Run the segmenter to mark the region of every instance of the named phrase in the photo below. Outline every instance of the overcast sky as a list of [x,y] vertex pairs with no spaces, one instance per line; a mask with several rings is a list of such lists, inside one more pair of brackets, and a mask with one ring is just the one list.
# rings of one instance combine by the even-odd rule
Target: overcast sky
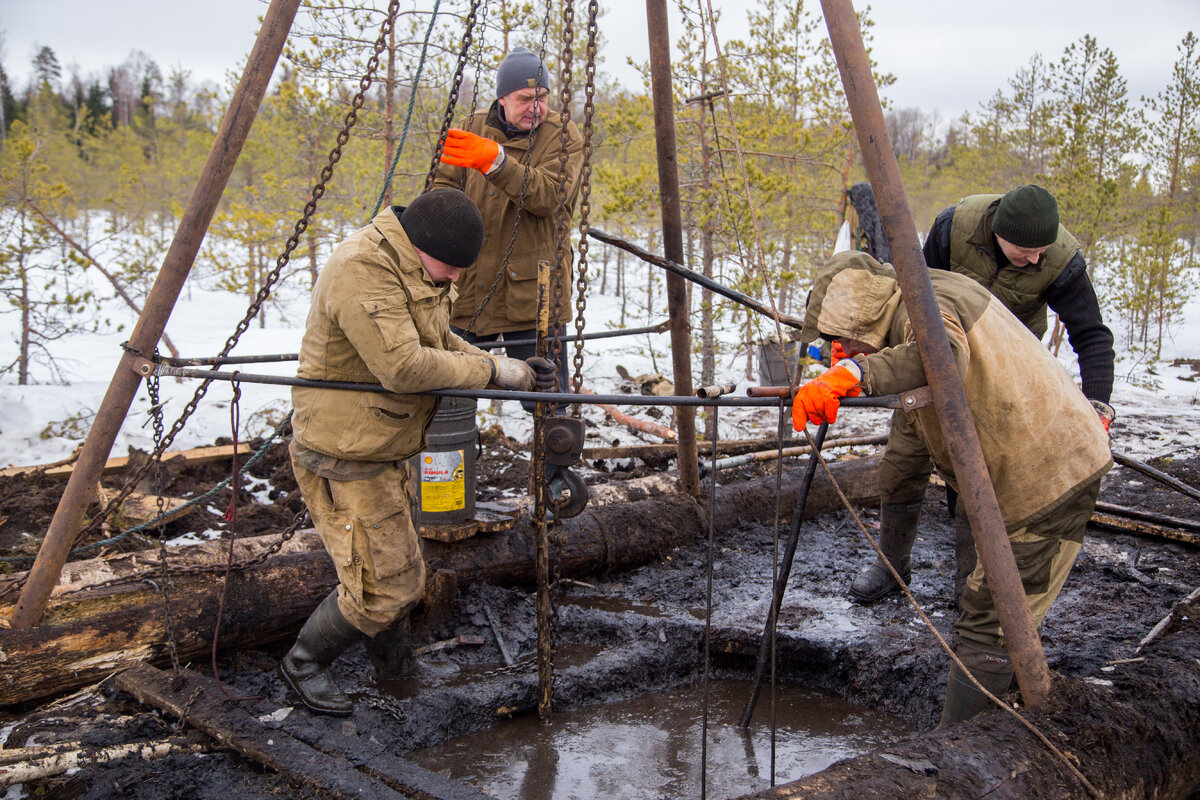
[[[1132,100],[1158,92],[1168,83],[1183,35],[1189,30],[1200,33],[1200,0],[1009,0],[1005,3],[953,0],[878,0],[870,6],[875,26],[874,55],[881,69],[896,75],[897,82],[883,92],[898,108],[917,107],[948,119],[975,108],[999,89],[1007,89],[1007,80],[1037,52],[1049,61],[1058,60],[1066,46],[1088,33],[1116,54]],[[65,69],[76,64],[85,74],[121,64],[134,48],[147,53],[167,73],[176,66],[191,70],[194,79],[221,81],[226,70],[239,69],[257,34],[257,18],[267,6],[255,0],[0,0],[0,31],[4,35],[0,59],[16,86],[22,86],[37,46],[52,46]],[[608,40],[603,52],[608,71],[627,84],[637,79],[625,66],[626,58],[648,59],[643,0],[601,0],[613,9],[601,20],[601,32]],[[746,34],[745,11],[751,0],[711,0],[723,17],[719,31],[722,43]],[[819,12],[819,0],[810,0],[809,8]]]

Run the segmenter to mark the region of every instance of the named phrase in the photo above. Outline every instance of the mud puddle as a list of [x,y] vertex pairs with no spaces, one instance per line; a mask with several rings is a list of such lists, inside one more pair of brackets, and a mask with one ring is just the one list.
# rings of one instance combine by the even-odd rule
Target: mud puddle
[[[704,689],[698,684],[612,703],[553,714],[550,724],[541,724],[533,715],[515,718],[486,730],[406,754],[408,760],[501,799],[566,800],[570,798],[617,797],[687,798],[701,796],[704,731]],[[776,782],[791,780],[822,770],[831,763],[883,747],[911,733],[913,728],[901,718],[855,705],[834,696],[792,686],[778,686],[775,697],[776,728],[774,754]],[[750,728],[742,729],[737,722],[750,690],[749,682],[717,679],[709,684],[705,779],[707,795],[725,797],[761,790],[771,785],[772,755],[770,689],[765,687]]]

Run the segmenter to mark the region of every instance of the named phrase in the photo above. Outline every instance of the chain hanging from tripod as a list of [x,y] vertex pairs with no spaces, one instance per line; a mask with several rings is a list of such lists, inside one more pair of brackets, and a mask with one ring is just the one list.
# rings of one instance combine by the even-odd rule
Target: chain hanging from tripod
[[424,187],[424,191],[431,189],[440,163],[440,158],[448,132],[452,124],[471,45],[473,40],[473,33],[481,0],[472,0],[460,46],[455,72],[451,85],[446,109]]
[[169,589],[170,585],[169,570],[164,524],[165,512],[165,500],[162,493],[162,462],[161,457],[163,450],[160,446],[164,432],[163,413],[159,390],[160,386],[158,375],[154,374],[147,378],[147,390],[150,400],[154,440],[156,447],[152,456],[147,462],[147,467],[154,470],[154,483],[158,486],[157,501],[156,522],[161,586],[157,587],[163,600],[164,610],[164,621],[168,650],[174,672],[179,670],[178,650],[172,620],[172,612]]
[[[500,262],[493,280],[483,297],[478,303],[464,329],[467,333],[474,331],[478,319],[498,289],[508,269],[520,225],[529,182],[532,172],[532,158],[539,126],[529,130],[529,143],[523,162],[522,182],[518,192],[512,226],[505,253]],[[544,16],[539,54],[539,63],[544,65],[553,0],[547,0],[546,11]],[[439,145],[438,153],[440,157],[440,150],[444,140]]]
[[[571,115],[574,26],[574,0],[563,0],[561,66],[559,150],[558,155],[559,166],[555,188],[556,205],[554,214],[556,230],[555,262],[553,266],[551,287],[550,346],[549,358],[557,365],[562,363],[562,336],[561,307],[564,301],[565,290],[563,280],[569,254],[569,230],[571,211],[568,199],[569,172],[568,168]],[[550,409],[552,413],[558,404],[551,404]]]
[[[335,143],[305,206],[272,271],[264,277],[262,285],[244,316],[224,345],[218,356],[223,358],[233,349],[265,303],[316,211],[318,201],[324,194],[328,183],[349,139],[349,132],[356,122],[358,111],[362,108],[379,65],[380,55],[384,50],[398,14],[400,0],[390,0],[388,11],[360,84]],[[138,482],[145,476],[151,465],[150,461],[132,473],[115,497],[111,499],[102,512],[76,534],[76,539],[94,531],[129,495]],[[183,429],[211,385],[211,381],[203,380],[200,384],[180,415],[155,449],[155,457],[160,457]],[[155,360],[151,355],[138,352],[126,342],[122,345],[125,350],[148,360]]]
[[[584,141],[580,191],[579,254],[575,324],[576,332],[573,362],[572,391],[576,394],[582,394],[582,382],[586,297],[588,282],[588,235],[590,206],[592,138],[593,131],[598,4],[597,0],[589,0],[587,28],[588,35],[585,70],[585,94],[583,132]],[[582,406],[578,403],[573,406],[573,416],[580,417]]]

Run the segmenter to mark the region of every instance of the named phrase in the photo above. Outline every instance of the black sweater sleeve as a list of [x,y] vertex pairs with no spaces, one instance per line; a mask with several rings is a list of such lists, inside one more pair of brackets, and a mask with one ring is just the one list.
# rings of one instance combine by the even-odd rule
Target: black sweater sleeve
[[1103,323],[1096,294],[1087,274],[1086,265],[1081,253],[1077,252],[1064,270],[1047,289],[1044,295],[1050,309],[1058,315],[1067,332],[1069,342],[1077,356],[1083,393],[1090,399],[1095,399],[1109,403],[1114,379],[1114,336]]
[[942,211],[936,218],[923,244],[923,252],[926,263],[929,268],[946,270],[950,269],[950,235],[955,205]]

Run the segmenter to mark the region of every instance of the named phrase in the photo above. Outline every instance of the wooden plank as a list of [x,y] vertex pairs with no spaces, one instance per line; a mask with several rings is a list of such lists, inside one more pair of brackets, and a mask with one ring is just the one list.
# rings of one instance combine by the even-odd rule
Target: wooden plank
[[419,532],[421,537],[430,540],[451,543],[464,540],[482,532],[501,532],[513,528],[522,512],[521,507],[508,507],[493,503],[476,503],[474,518],[457,522],[441,523],[422,523]]
[[230,749],[284,775],[301,784],[315,788],[325,796],[341,798],[372,798],[404,800],[404,796],[383,783],[357,770],[347,759],[318,751],[277,728],[268,727],[227,697],[211,679],[186,669],[173,673],[164,672],[146,664],[141,664],[118,675],[115,680],[117,686],[145,704],[159,708],[177,717],[187,708],[187,722]]
[[[168,451],[163,454],[163,460],[167,461],[173,458],[182,457],[191,465],[201,465],[231,459],[235,452],[234,445],[222,445],[175,451]],[[0,477],[5,477],[40,471],[48,477],[64,478],[69,477],[73,469],[73,463],[52,466],[38,465],[10,467],[0,470]],[[118,457],[107,460],[102,474],[109,475],[125,469],[129,462],[129,457]],[[244,455],[252,451],[246,442],[239,442],[236,453]]]
[[[124,523],[130,526],[139,524],[156,519],[158,512],[158,496],[137,492],[132,492],[123,502],[119,513]],[[164,522],[185,516],[198,506],[192,505],[186,505],[189,501],[179,498],[163,496]]]

